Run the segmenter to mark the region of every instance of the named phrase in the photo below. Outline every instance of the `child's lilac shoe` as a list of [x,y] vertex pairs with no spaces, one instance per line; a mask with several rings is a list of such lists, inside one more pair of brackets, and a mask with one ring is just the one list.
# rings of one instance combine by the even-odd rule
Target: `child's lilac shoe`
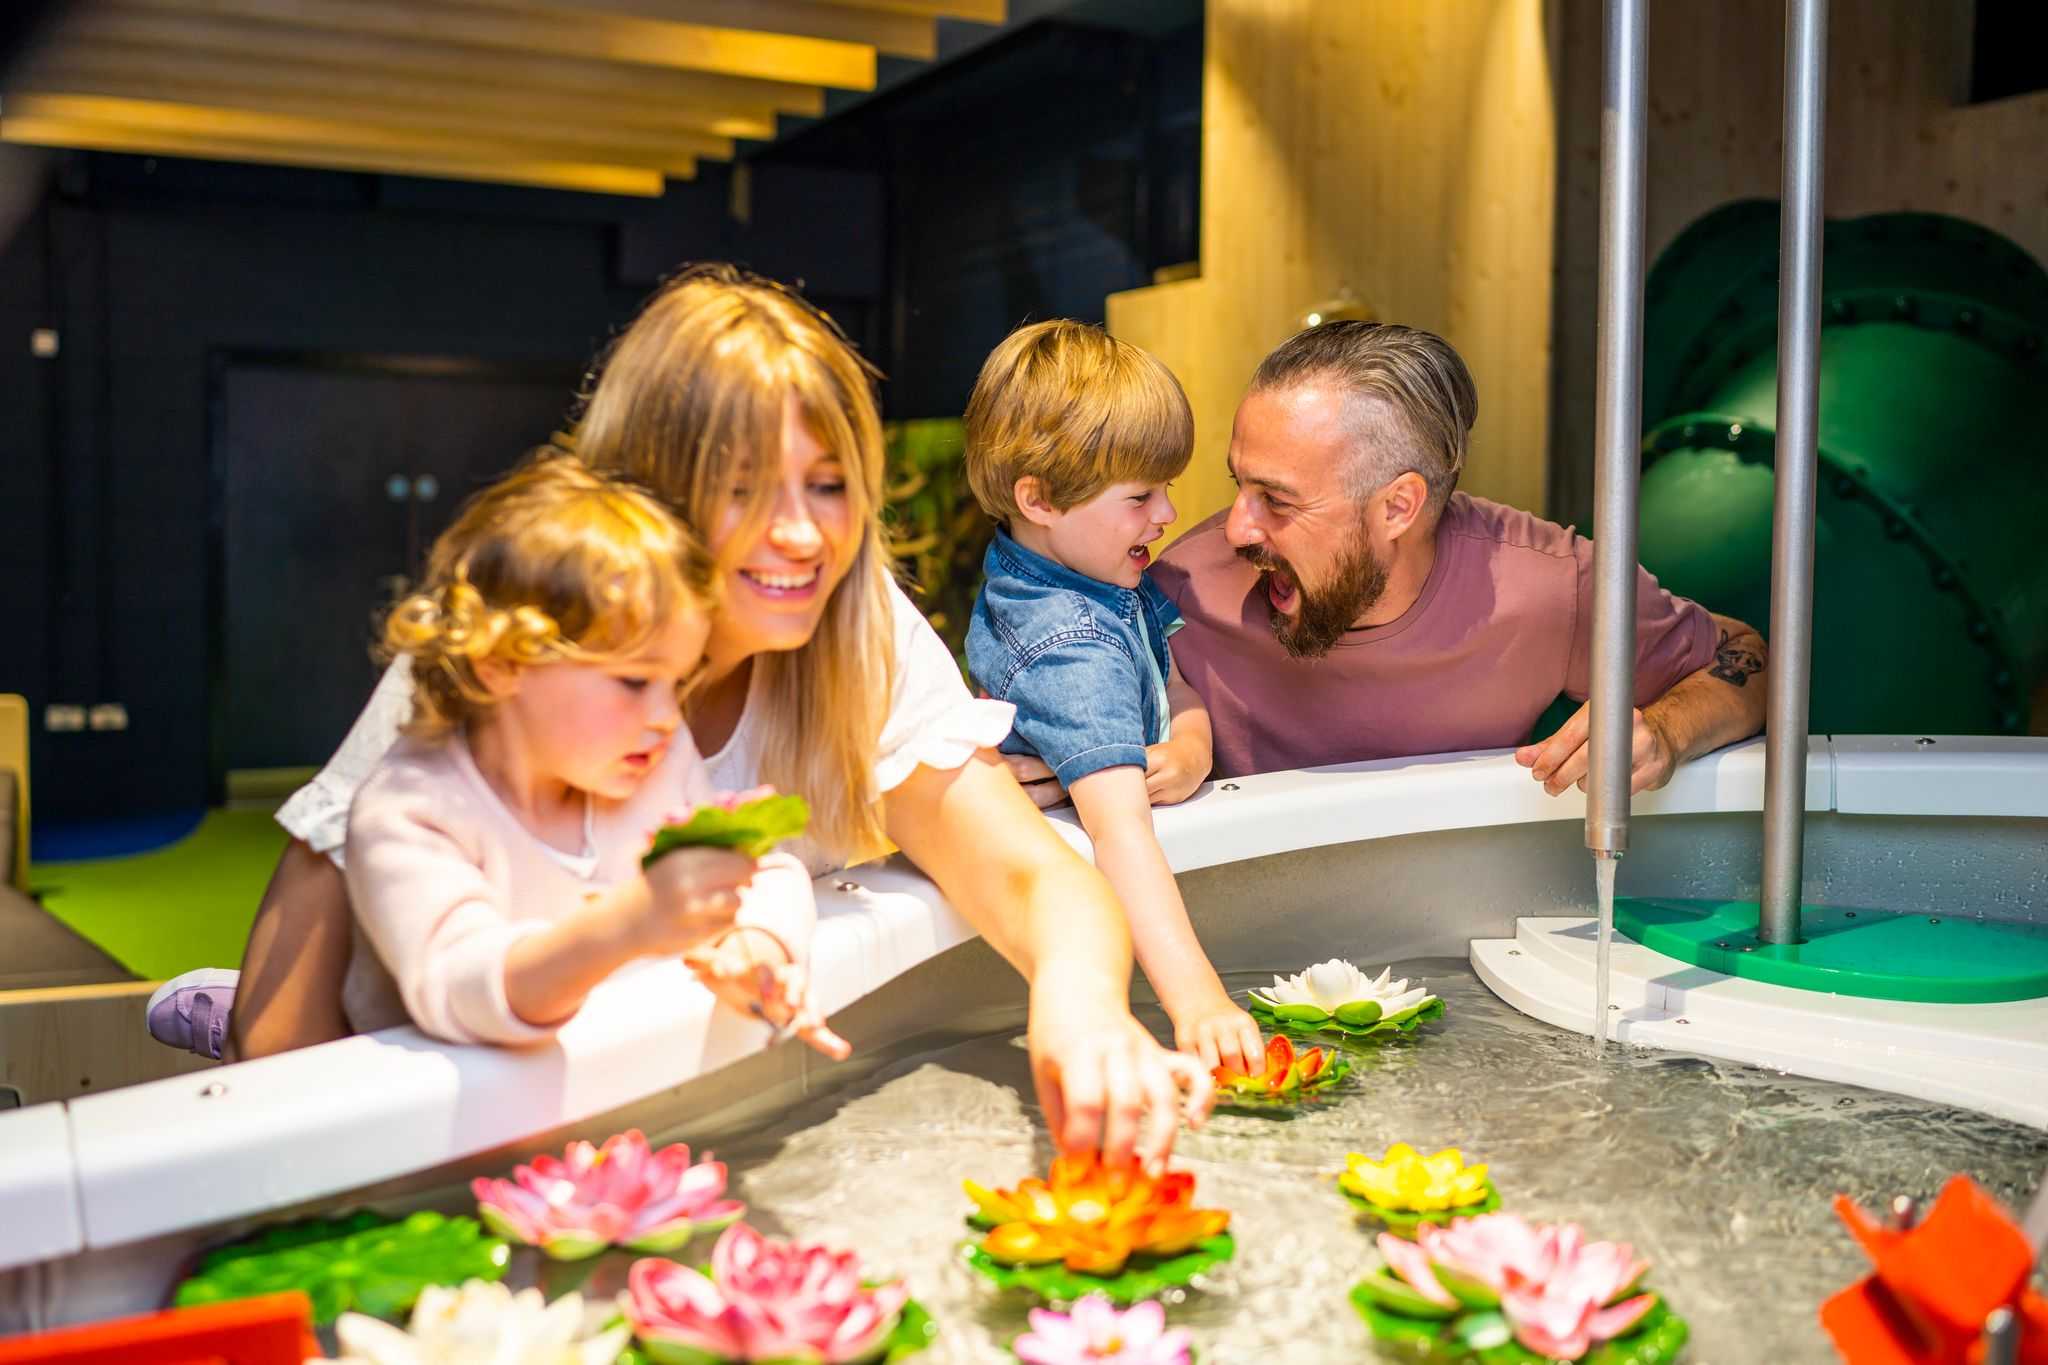
[[163,983],[149,998],[146,1017],[149,1033],[159,1042],[217,1060],[221,1058],[228,1020],[239,979],[238,970],[206,968],[189,971]]

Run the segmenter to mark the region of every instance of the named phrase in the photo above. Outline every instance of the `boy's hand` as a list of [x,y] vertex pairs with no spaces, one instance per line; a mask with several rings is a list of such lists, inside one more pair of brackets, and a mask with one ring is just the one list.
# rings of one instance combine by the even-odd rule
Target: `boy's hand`
[[807,968],[788,959],[780,943],[770,934],[739,926],[713,944],[686,955],[685,962],[721,1002],[738,1012],[763,1019],[784,1035],[794,1035],[825,1056],[841,1061],[850,1054],[850,1045],[827,1025],[811,1000]]
[[1150,803],[1156,806],[1176,804],[1193,795],[1207,778],[1213,763],[1212,750],[1196,736],[1184,738],[1177,736],[1162,743],[1148,746],[1146,750],[1146,788]]
[[1257,1074],[1263,1067],[1264,1041],[1256,1022],[1224,994],[1204,1000],[1198,1007],[1184,1011],[1168,1010],[1175,1029],[1176,1046],[1180,1051],[1200,1057],[1204,1065],[1212,1069],[1223,1064],[1243,1074]]
[[754,876],[755,861],[727,848],[687,847],[665,854],[642,872],[649,892],[646,910],[632,935],[637,954],[648,956],[687,953],[731,928],[740,906],[739,892]]

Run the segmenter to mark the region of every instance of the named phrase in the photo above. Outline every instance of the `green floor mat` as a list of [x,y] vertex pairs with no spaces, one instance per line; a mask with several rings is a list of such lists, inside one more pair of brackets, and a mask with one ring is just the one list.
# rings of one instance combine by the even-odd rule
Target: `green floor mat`
[[261,896],[287,839],[269,812],[260,810],[214,810],[184,840],[150,852],[115,858],[32,864],[30,880],[46,910],[141,978],[160,979],[197,967],[238,967]]

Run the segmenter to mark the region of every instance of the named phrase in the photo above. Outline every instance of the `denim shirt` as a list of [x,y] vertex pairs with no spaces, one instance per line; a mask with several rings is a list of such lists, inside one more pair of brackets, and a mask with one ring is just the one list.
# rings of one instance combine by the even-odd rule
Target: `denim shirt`
[[1170,721],[1159,680],[1171,671],[1167,637],[1182,624],[1177,607],[1146,577],[1135,591],[1087,577],[1025,548],[1000,528],[984,559],[985,580],[974,606],[967,639],[969,673],[990,696],[1016,705],[1014,729],[1000,747],[1006,753],[1037,753],[1065,786],[1097,770],[1123,765],[1146,766],[1145,745],[1164,739]]

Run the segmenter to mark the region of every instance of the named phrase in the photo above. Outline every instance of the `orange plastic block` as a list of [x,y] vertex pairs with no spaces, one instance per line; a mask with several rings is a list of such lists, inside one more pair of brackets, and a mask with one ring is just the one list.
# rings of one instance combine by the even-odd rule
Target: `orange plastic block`
[[323,1356],[311,1329],[311,1305],[304,1293],[292,1292],[232,1302],[176,1309],[107,1322],[53,1330],[0,1340],[0,1365],[297,1365]]
[[1821,1310],[1822,1323],[1850,1365],[1964,1365],[1982,1358],[1981,1337],[1986,1317],[2002,1305],[2016,1309],[2022,1320],[2020,1358],[2024,1365],[2048,1365],[2048,1304],[2027,1289],[2034,1259],[2021,1231],[2004,1209],[1971,1179],[1952,1177],[1923,1222],[1905,1231],[1872,1219],[1845,1196],[1838,1196],[1833,1207],[1875,1265],[1873,1274],[1828,1300]]

